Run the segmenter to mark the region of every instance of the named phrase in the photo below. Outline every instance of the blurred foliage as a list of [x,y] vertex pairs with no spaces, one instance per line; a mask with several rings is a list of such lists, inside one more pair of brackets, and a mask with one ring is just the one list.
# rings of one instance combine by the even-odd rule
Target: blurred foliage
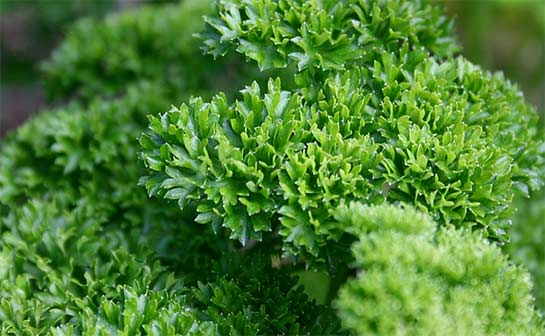
[[0,48],[2,52],[2,82],[18,82],[33,81],[37,76],[37,62],[46,57],[53,46],[58,42],[66,28],[76,19],[83,16],[92,16],[97,17],[116,9],[116,0],[89,1],[79,0],[43,1],[26,1],[4,0],[0,2],[0,13],[3,21],[2,25],[3,35],[0,41]]
[[[153,6],[147,5],[134,10],[127,10],[120,14],[108,15],[102,20],[86,18],[79,21],[71,28],[62,44],[52,53],[50,59],[43,64],[44,87],[50,99],[56,101],[62,98],[78,98],[86,101],[103,96],[119,96],[126,88],[128,83],[148,81],[160,82],[175,97],[179,97],[189,92],[200,95],[209,89],[213,92],[217,90],[228,91],[238,79],[231,77],[220,78],[216,75],[224,73],[226,64],[213,61],[212,57],[201,57],[202,51],[198,48],[196,38],[192,35],[204,29],[202,17],[210,11],[211,5],[208,1],[189,2],[177,5]],[[242,67],[241,60],[237,68]],[[209,74],[204,77],[203,72]],[[201,90],[195,92],[196,87]]]
[[520,85],[528,101],[537,107],[543,117],[545,108],[545,1],[537,0],[503,0],[485,1],[435,0],[435,2],[445,5],[447,13],[455,17],[457,31],[464,49],[463,54],[473,62],[493,71],[501,70],[505,73],[506,77]]
[[522,264],[529,270],[533,277],[534,285],[534,294],[536,298],[536,302],[541,311],[545,311],[545,216],[545,191],[543,190],[535,194],[529,199],[519,199],[517,203],[518,212],[513,221],[513,225],[511,229],[511,243],[506,245],[505,248],[515,262]]
[[174,2],[170,0],[102,0],[98,1],[78,0],[32,1],[0,0],[0,19],[2,23],[2,38],[0,39],[2,83],[21,83],[34,82],[39,75],[37,66],[40,61],[48,57],[50,52],[59,42],[71,24],[79,18],[84,17],[101,17],[110,12],[122,10],[126,7],[133,7],[148,3],[161,3]]

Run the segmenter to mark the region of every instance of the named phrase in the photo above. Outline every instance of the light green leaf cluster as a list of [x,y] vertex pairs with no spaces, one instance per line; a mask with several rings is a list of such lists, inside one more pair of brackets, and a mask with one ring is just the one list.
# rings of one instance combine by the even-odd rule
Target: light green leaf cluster
[[355,258],[352,266],[358,269],[358,275],[342,286],[335,304],[345,327],[360,335],[426,335],[430,334],[451,335],[542,335],[543,325],[533,306],[530,277],[527,272],[511,263],[498,247],[483,240],[482,236],[468,231],[447,228],[434,232],[435,226],[429,217],[417,213],[413,210],[390,206],[370,207],[351,203],[351,207],[339,209],[338,218],[364,234],[351,250]]

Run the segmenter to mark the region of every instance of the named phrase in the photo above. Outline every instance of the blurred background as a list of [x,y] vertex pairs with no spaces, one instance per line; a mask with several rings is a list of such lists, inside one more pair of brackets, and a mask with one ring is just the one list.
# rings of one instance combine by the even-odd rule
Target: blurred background
[[84,17],[101,17],[109,13],[136,7],[146,4],[154,5],[174,1],[170,0],[0,0],[0,137],[26,120],[31,114],[36,113],[48,103],[40,81],[40,75],[39,66],[40,62],[48,58],[52,50],[59,45],[70,26],[78,19]]
[[545,0],[434,0],[446,8],[446,12],[455,19],[455,26],[458,37],[463,47],[462,54],[474,63],[478,64],[491,71],[503,71],[506,77],[519,85],[528,101],[541,113],[542,126],[545,107]]
[[[8,130],[15,127],[46,104],[46,99],[40,85],[39,63],[48,57],[52,49],[58,45],[70,24],[82,16],[100,17],[108,13],[151,3],[155,4],[169,2],[164,0],[0,0],[0,137]],[[545,0],[433,0],[444,6],[448,14],[455,18],[458,36],[464,47],[464,55],[474,62],[491,71],[503,70],[507,78],[519,84],[527,99],[543,115],[545,108]]]

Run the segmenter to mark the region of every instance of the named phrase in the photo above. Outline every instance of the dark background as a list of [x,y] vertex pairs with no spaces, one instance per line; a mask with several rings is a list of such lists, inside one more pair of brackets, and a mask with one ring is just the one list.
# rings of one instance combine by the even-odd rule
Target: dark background
[[[91,16],[100,17],[110,12],[118,11],[152,2],[156,3],[165,1],[137,0],[0,0],[0,138],[7,131],[22,123],[29,115],[36,113],[45,106],[47,102],[40,84],[39,62],[48,57],[52,49],[58,45],[70,24],[82,16]],[[463,54],[472,61],[490,70],[502,70],[508,78],[519,84],[527,99],[543,115],[545,106],[545,1],[537,0],[469,0],[461,1],[443,0],[435,2],[445,6],[447,13],[456,19],[457,34],[464,47]]]

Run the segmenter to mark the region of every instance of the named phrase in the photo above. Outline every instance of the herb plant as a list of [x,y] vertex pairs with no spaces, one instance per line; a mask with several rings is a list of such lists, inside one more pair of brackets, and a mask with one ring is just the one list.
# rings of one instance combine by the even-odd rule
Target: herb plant
[[[543,253],[539,253],[542,207],[532,207],[535,225],[516,214],[514,199],[538,194],[545,181],[545,144],[535,111],[526,103],[520,91],[500,74],[492,74],[464,59],[453,36],[451,21],[425,1],[187,0],[179,4],[150,7],[77,24],[43,68],[45,88],[60,107],[41,113],[3,140],[0,167],[0,330],[7,335],[244,335],[267,334],[456,335],[543,334],[545,327],[533,295],[533,281],[542,281]],[[327,286],[317,281],[310,290],[297,277],[312,278],[325,273]],[[535,293],[543,299],[542,285]]]

